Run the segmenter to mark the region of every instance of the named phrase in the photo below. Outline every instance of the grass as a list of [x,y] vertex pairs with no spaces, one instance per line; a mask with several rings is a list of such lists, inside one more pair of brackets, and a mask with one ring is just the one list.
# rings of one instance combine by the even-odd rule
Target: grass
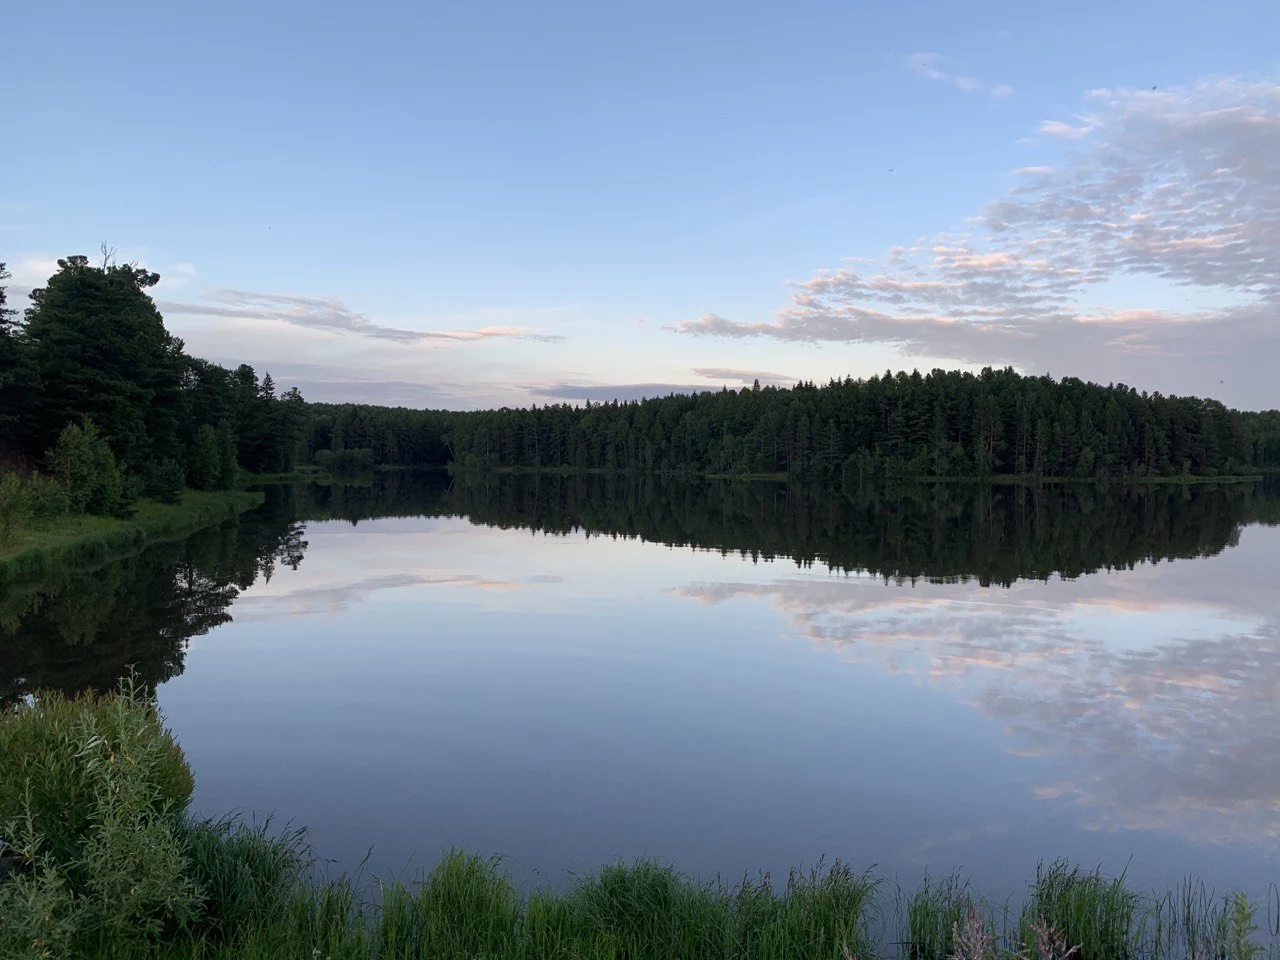
[[[237,820],[200,820],[187,815],[191,774],[154,705],[128,682],[118,695],[73,699],[43,694],[0,714],[0,868],[0,956],[7,960],[65,957],[74,960],[467,960],[1007,960],[1255,960],[1276,956],[1271,910],[1237,891],[1221,897],[1191,882],[1174,894],[1143,896],[1115,878],[1061,861],[1039,866],[1021,907],[985,902],[958,876],[894,895],[875,877],[838,862],[791,874],[776,886],[767,875],[733,884],[701,882],[658,862],[615,863],[557,888],[520,891],[497,861],[453,850],[419,883],[323,875],[311,855],[304,831]],[[1258,917],[1265,913],[1268,928],[1259,936]]]
[[126,520],[80,514],[33,521],[17,527],[0,540],[0,585],[43,577],[53,566],[87,567],[97,565],[111,558],[136,552],[153,542],[179,538],[259,506],[264,501],[261,493],[241,491],[207,492],[186,490],[180,504],[167,505],[151,500],[141,500],[134,516]]

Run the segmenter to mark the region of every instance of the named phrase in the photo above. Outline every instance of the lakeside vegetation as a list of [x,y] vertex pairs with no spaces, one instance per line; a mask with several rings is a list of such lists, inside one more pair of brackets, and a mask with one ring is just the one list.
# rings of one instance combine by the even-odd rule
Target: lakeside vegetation
[[1182,960],[1252,960],[1275,954],[1270,919],[1277,892],[1215,894],[1190,880],[1171,894],[1143,894],[1112,878],[1061,861],[1040,865],[1022,903],[988,903],[959,876],[903,890],[838,861],[774,881],[766,875],[731,884],[698,881],[659,863],[614,864],[555,888],[520,891],[496,862],[454,850],[421,883],[325,877],[315,866],[303,832],[238,821],[191,817],[192,773],[152,702],[129,681],[117,693],[71,699],[45,693],[12,706],[0,716],[0,884],[0,955],[15,960],[42,958],[519,958],[523,960],[671,960],[783,958],[957,960]]
[[163,540],[184,537],[198,530],[234,517],[263,503],[262,493],[243,491],[202,491],[186,490],[178,503],[170,504],[145,499],[138,502],[129,517],[125,518],[68,513],[46,517],[27,517],[0,533],[0,586],[42,578],[55,569],[79,569],[130,553],[134,553]]
[[0,475],[14,488],[13,478],[56,477],[70,501],[66,513],[127,518],[141,496],[176,505],[185,487],[205,492],[234,489],[242,472],[273,473],[292,471],[295,451],[305,417],[305,403],[296,388],[277,396],[274,381],[243,364],[233,371],[185,353],[182,342],[166,330],[162,316],[147,291],[159,281],[158,275],[130,264],[118,264],[106,250],[100,265],[91,265],[85,256],[63,258],[46,285],[31,292],[31,305],[21,313],[7,305],[2,281],[9,276],[0,263]]

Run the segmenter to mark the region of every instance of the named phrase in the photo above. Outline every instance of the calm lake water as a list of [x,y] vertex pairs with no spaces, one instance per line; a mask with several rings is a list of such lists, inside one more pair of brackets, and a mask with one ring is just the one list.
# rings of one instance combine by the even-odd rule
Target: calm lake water
[[517,477],[461,482],[440,474],[388,474],[368,486],[269,488],[267,505],[239,522],[88,572],[67,572],[37,587],[0,595],[0,700],[40,687],[107,688],[132,664],[151,683],[195,770],[200,812],[253,811],[309,825],[318,855],[378,873],[426,870],[448,846],[503,855],[518,879],[556,878],[619,858],[653,856],[708,878],[839,857],[909,884],[962,867],[980,889],[999,897],[1019,892],[1041,858],[1068,857],[1163,889],[1194,873],[1214,884],[1265,891],[1280,873],[1280,491],[1261,488],[1098,491],[1090,487],[814,491],[774,484],[668,483]]

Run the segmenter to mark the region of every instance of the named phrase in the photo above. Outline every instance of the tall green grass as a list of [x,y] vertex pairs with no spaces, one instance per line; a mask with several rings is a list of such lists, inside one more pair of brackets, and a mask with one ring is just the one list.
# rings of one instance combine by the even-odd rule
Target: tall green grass
[[873,960],[1255,960],[1277,956],[1273,918],[1280,915],[1280,894],[1265,909],[1238,891],[1221,896],[1190,880],[1174,893],[1146,896],[1127,887],[1124,876],[1110,877],[1061,861],[1039,866],[1022,905],[987,903],[960,877],[933,880],[891,899],[878,879],[839,862],[789,874],[784,884],[764,876],[734,884],[702,883],[653,860],[611,864],[560,889],[519,890],[498,862],[453,850],[420,883],[325,876],[312,857],[304,831],[235,819],[201,820],[187,816],[191,775],[154,705],[130,685],[115,696],[72,699],[39,695],[0,717],[0,959],[75,958],[126,960],[473,960]]

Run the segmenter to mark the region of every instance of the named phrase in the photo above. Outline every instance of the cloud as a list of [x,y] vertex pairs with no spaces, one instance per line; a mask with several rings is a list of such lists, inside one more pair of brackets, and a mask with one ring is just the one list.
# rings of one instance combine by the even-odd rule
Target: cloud
[[204,294],[203,303],[160,301],[157,305],[166,314],[274,321],[315,330],[406,343],[431,342],[466,342],[500,338],[549,343],[561,342],[566,338],[516,326],[492,326],[452,331],[428,331],[391,327],[376,323],[337,299],[250,292],[231,289],[219,289]]
[[1072,123],[1047,122],[1040,129],[1067,143],[1068,155],[1056,164],[1024,167],[1006,196],[986,205],[968,233],[940,234],[927,243],[892,250],[874,266],[855,264],[796,282],[791,302],[767,321],[739,322],[711,313],[673,326],[683,334],[805,342],[890,343],[906,354],[976,363],[1009,363],[1026,370],[1119,380],[1177,392],[1211,392],[1245,405],[1274,405],[1272,360],[1280,349],[1280,84],[1216,78],[1181,90],[1108,92],[1105,107]]
[[535,397],[567,401],[609,402],[616,400],[623,402],[666,396],[672,394],[689,394],[711,390],[707,384],[646,383],[608,384],[556,383],[547,385],[531,385],[527,387],[528,392]]
[[304,362],[264,362],[241,356],[211,356],[214,361],[232,369],[244,361],[260,368],[260,372],[270,372],[280,389],[297,387],[308,400],[338,403],[366,403],[384,406],[400,406],[421,409],[456,409],[476,406],[475,384],[434,378],[427,382],[390,378],[357,372],[351,369]]
[[[906,55],[901,62],[905,68],[925,78],[951,85],[965,92],[976,92],[987,88],[982,82],[975,78],[959,72],[959,64],[953,59],[937,53],[924,52]],[[1013,88],[1004,83],[990,87],[989,92],[992,97],[999,99],[1007,98],[1013,94]]]
[[744,386],[749,386],[758,380],[762,385],[792,385],[799,379],[788,375],[758,370],[715,367],[704,367],[694,368],[691,372],[697,376],[712,380],[728,382],[736,382]]

